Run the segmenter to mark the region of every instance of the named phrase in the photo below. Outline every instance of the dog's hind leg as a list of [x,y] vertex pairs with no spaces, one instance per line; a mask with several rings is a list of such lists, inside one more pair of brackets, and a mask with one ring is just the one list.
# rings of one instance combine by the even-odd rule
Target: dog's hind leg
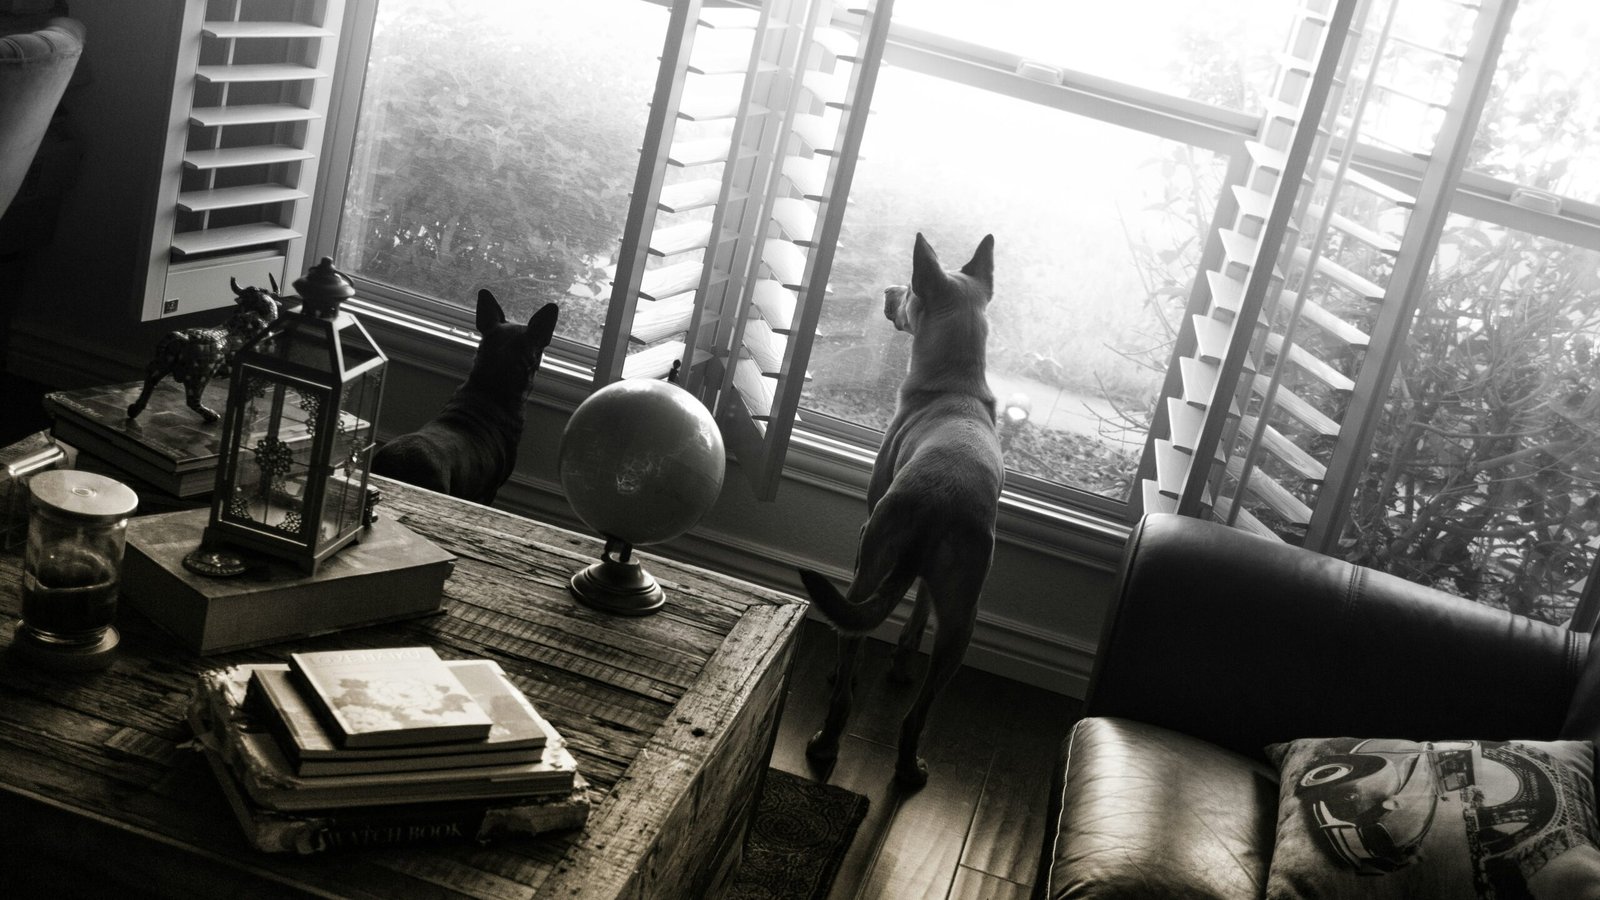
[[[837,663],[831,687],[830,702],[822,727],[807,743],[807,756],[814,764],[831,768],[851,710],[855,678],[863,641],[870,630],[882,621],[915,580],[914,572],[903,568],[899,555],[882,551],[884,545],[872,542],[870,528],[865,530],[857,571],[846,595],[842,595],[826,578],[811,570],[800,570],[801,579],[813,601],[834,624],[839,635]],[[840,617],[849,617],[849,624],[840,624]]]
[[913,662],[919,654],[931,607],[931,598],[925,582],[919,588],[912,611],[901,632],[892,659],[890,674],[891,680],[902,683],[908,683],[914,679]]
[[829,706],[822,726],[809,740],[806,750],[807,759],[825,776],[830,772],[838,756],[839,746],[852,707],[856,673],[865,637],[841,632],[838,636],[836,666],[831,688]]
[[933,703],[959,670],[974,629],[979,596],[987,574],[988,557],[966,558],[958,554],[937,565],[924,576],[923,590],[919,592],[919,607],[924,593],[939,612],[928,667],[918,694],[902,722],[895,773],[896,780],[904,789],[917,790],[928,781],[928,767],[919,754],[919,743]]

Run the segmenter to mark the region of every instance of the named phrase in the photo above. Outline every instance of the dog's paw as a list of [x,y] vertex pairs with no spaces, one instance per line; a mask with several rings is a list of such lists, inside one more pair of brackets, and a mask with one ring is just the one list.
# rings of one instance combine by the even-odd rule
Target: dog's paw
[[823,731],[819,731],[810,738],[807,744],[806,751],[806,757],[814,763],[831,763],[837,759],[839,750],[838,739],[829,737]]
[[915,757],[909,765],[903,762],[897,763],[895,774],[895,781],[900,788],[905,791],[917,791],[927,784],[929,777],[927,765],[923,759]]
[[806,755],[809,768],[816,780],[825,783],[830,779],[837,762],[838,752],[838,744],[836,740],[827,740],[819,731],[807,744]]

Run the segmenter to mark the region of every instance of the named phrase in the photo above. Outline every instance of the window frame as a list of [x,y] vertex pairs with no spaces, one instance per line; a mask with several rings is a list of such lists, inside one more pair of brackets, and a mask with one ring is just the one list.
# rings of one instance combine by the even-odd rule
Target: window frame
[[[1016,74],[1023,56],[892,23],[882,62],[1207,150],[1236,164],[1246,153],[1245,142],[1255,139],[1260,117],[1068,69],[1059,85],[1047,85]],[[1002,527],[1022,537],[1060,548],[1063,542],[1101,560],[1121,544],[1142,508],[1136,486],[1123,501],[1008,470],[1002,500]],[[356,121],[379,0],[348,0],[330,97],[328,120],[307,237],[311,258],[333,255],[354,146]],[[1556,213],[1515,204],[1516,184],[1469,170],[1462,173],[1447,209],[1479,219],[1600,251],[1600,205],[1567,196]],[[417,339],[390,353],[416,353],[440,367],[475,343],[471,312],[464,307],[352,275],[358,294],[351,306],[396,328],[409,330]],[[795,426],[784,475],[862,496],[882,432],[813,413]],[[598,349],[558,338],[545,356],[542,372],[553,377],[556,400],[575,404],[592,389]],[[1415,189],[1422,176],[1423,162],[1406,155],[1362,142],[1351,162],[1357,170],[1401,189]],[[726,5],[759,8],[759,0],[727,0]],[[672,0],[639,0],[669,7]],[[834,25],[851,25],[836,12]]]

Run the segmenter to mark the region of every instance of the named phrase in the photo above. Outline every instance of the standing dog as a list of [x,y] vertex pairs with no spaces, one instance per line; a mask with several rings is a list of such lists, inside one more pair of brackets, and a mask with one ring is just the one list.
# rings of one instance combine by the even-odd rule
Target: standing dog
[[490,290],[479,290],[475,324],[482,337],[469,376],[436,417],[414,432],[402,435],[386,443],[373,458],[372,472],[415,485],[484,504],[492,504],[501,486],[511,474],[524,425],[524,407],[531,392],[533,378],[556,325],[559,307],[549,302],[535,313],[526,326],[510,324]]
[[992,560],[995,522],[1004,469],[996,425],[996,403],[985,377],[987,323],[985,312],[993,291],[993,236],[984,237],[971,260],[958,272],[946,272],[920,232],[914,243],[912,285],[885,289],[885,315],[897,328],[913,335],[910,363],[871,476],[867,498],[869,517],[862,529],[854,577],[844,596],[819,574],[801,569],[800,576],[812,599],[840,632],[839,655],[826,722],[808,743],[807,754],[819,766],[834,761],[852,700],[852,681],[864,635],[884,621],[917,577],[922,580],[913,611],[898,641],[893,666],[903,677],[920,644],[931,606],[938,621],[928,671],[901,728],[895,778],[908,789],[920,788],[929,776],[917,748],[931,703],[959,669],[973,630],[979,596]]

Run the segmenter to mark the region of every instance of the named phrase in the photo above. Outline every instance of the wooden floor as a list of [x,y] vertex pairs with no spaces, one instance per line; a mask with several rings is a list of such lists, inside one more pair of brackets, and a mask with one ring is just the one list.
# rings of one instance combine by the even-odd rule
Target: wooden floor
[[[857,687],[856,711],[829,782],[868,796],[870,806],[828,900],[1019,900],[1029,895],[1042,836],[1049,775],[1058,749],[1080,708],[1080,701],[964,667],[935,706],[923,738],[922,751],[931,772],[928,786],[907,796],[894,791],[892,775],[899,722],[917,687],[892,682],[887,676],[890,644],[871,640]],[[804,755],[804,744],[822,720],[834,656],[833,631],[818,621],[805,622],[771,765],[798,775],[813,777]]]

